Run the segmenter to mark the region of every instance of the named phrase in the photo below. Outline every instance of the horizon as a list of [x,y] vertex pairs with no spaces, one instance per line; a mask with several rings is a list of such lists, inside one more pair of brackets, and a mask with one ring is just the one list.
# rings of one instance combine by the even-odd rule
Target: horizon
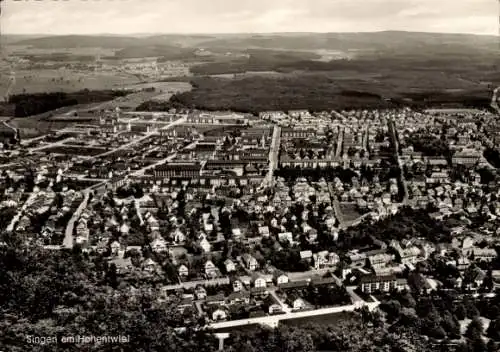
[[208,37],[213,36],[236,35],[266,36],[277,35],[300,35],[323,34],[371,34],[394,33],[428,34],[445,35],[470,36],[495,37],[500,39],[499,34],[478,33],[456,32],[415,31],[405,30],[400,30],[386,29],[388,30],[366,31],[342,31],[332,32],[326,31],[324,32],[300,31],[263,32],[141,32],[119,33],[106,32],[98,33],[59,33],[55,34],[45,33],[6,33],[2,31],[2,35],[9,36],[26,36],[47,37],[70,36],[90,36],[95,37],[102,36],[125,37],[131,37],[166,36],[197,36]]
[[491,0],[462,0],[459,7],[454,0],[370,0],[315,0],[314,4],[298,0],[244,0],[237,2],[226,0],[135,0],[109,1],[21,1],[7,0],[2,2],[2,33],[6,35],[102,35],[106,33],[120,36],[147,33],[187,35],[283,33],[360,33],[388,31],[422,32],[452,34],[498,35],[498,2]]

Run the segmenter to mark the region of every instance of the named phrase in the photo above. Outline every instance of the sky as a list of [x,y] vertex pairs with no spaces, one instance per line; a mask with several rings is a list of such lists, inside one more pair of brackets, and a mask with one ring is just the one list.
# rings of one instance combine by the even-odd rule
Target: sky
[[126,34],[149,33],[258,33],[281,32],[364,32],[390,30],[454,33],[498,34],[498,0],[3,0],[0,24],[2,33],[7,34]]

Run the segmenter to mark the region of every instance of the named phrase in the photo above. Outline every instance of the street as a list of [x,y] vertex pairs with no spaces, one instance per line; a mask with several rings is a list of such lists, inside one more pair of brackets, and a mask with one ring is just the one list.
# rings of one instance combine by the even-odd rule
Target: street
[[269,155],[269,169],[265,179],[264,180],[262,186],[263,188],[272,186],[273,184],[274,171],[278,167],[278,163],[280,144],[281,128],[275,124],[273,131],[272,141],[271,143]]

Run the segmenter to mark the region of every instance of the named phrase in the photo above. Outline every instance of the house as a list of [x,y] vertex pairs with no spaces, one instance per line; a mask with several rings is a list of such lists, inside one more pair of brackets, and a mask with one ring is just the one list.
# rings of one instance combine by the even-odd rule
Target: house
[[254,257],[249,254],[244,254],[242,257],[242,259],[246,268],[251,271],[254,271],[258,269],[259,265],[257,261]]
[[250,300],[250,293],[247,291],[241,291],[237,292],[234,292],[228,295],[227,300],[226,298],[227,303],[231,305],[240,304],[249,304]]
[[304,251],[301,251],[300,254],[301,260],[311,261],[313,256],[312,253],[312,251],[308,250]]
[[183,232],[178,229],[176,229],[173,235],[173,239],[175,243],[183,243],[185,240],[185,236]]
[[235,229],[232,229],[232,235],[233,239],[237,240],[241,239],[243,235],[241,229],[237,228],[233,228]]
[[497,256],[497,253],[495,249],[491,248],[479,248],[475,247],[469,252],[471,256],[471,258],[472,258],[477,261],[483,261],[490,262],[494,260]]
[[142,267],[144,271],[151,273],[157,270],[157,263],[153,260],[150,258],[149,258],[143,262]]
[[205,274],[210,277],[216,277],[218,274],[218,269],[215,265],[211,260],[207,260],[207,261],[204,266]]
[[460,256],[456,261],[456,266],[459,271],[464,271],[470,266],[471,262],[468,258],[464,256]]
[[111,246],[111,251],[112,255],[118,256],[116,255],[118,255],[121,248],[121,246],[119,242],[117,241],[115,241],[111,243],[110,248]]
[[474,290],[482,286],[483,283],[487,275],[486,274],[483,270],[478,267],[474,267],[470,272],[466,272],[465,276],[464,274],[466,289]]
[[236,271],[236,266],[234,262],[230,259],[226,259],[224,262],[225,268],[227,273],[230,273]]
[[254,287],[257,288],[265,288],[267,287],[267,283],[265,279],[266,278],[259,277],[255,279],[254,283]]
[[295,298],[291,301],[292,303],[292,308],[295,310],[300,310],[305,308],[306,306],[306,305],[303,299],[299,298]]
[[421,252],[419,248],[415,246],[411,246],[411,247],[403,249],[401,249],[397,251],[401,259],[401,263],[406,265],[407,264],[416,264],[418,260],[418,256],[419,256]]
[[279,242],[284,243],[284,242],[288,242],[291,244],[293,244],[293,236],[291,232],[285,232],[283,233],[279,233],[278,236]]
[[287,275],[283,274],[279,275],[276,279],[277,286],[278,285],[280,285],[285,284],[289,282],[289,279]]
[[227,319],[227,315],[226,311],[220,308],[215,310],[214,310],[212,314],[212,320],[214,321],[218,321]]
[[243,287],[243,283],[239,280],[235,280],[232,285],[233,286],[233,290],[234,292],[238,292],[242,291]]
[[224,304],[225,302],[225,297],[223,293],[222,293],[215,295],[206,297],[206,304],[209,305],[217,305],[219,306]]
[[183,277],[187,277],[189,275],[189,271],[187,267],[183,264],[179,266],[178,271],[179,276]]
[[259,227],[258,230],[259,235],[266,238],[269,237],[270,233],[269,231],[269,227],[267,226],[261,226],[263,227]]
[[340,260],[339,256],[335,253],[326,251],[323,251],[313,254],[313,262],[315,270],[324,269],[322,268],[332,267],[338,264]]
[[207,297],[207,293],[206,289],[202,286],[198,286],[195,290],[195,294],[197,299],[200,300],[202,300],[206,298]]
[[390,255],[385,253],[379,253],[368,257],[369,262],[372,268],[380,268],[386,266],[393,258],[394,257]]
[[199,245],[203,251],[205,253],[209,253],[211,250],[211,245],[207,239],[206,238],[202,238],[199,243]]
[[152,251],[157,253],[161,252],[165,252],[167,250],[167,246],[165,240],[161,237],[154,239],[153,242],[151,244],[151,249]]
[[411,273],[408,278],[408,283],[412,290],[419,293],[424,293],[429,294],[432,290],[433,288],[426,277],[419,273]]
[[271,304],[268,309],[268,313],[271,315],[274,314],[278,314],[283,313],[283,311],[282,307],[278,304]]

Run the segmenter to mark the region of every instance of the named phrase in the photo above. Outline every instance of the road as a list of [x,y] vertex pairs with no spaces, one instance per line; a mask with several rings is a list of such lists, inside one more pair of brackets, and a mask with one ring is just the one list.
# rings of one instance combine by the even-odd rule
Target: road
[[498,87],[494,90],[491,105],[492,109],[493,107],[500,115],[500,108],[498,104],[498,99],[500,92],[500,87]]
[[354,311],[366,305],[370,311],[375,309],[381,302],[367,302],[363,301],[356,304],[354,304],[336,307],[319,309],[306,311],[292,312],[279,315],[261,317],[229,321],[210,323],[204,328],[213,329],[221,329],[255,324],[266,325],[272,327],[277,327],[280,321],[285,320],[318,316],[343,312]]
[[34,152],[39,151],[46,149],[52,148],[53,147],[62,146],[67,142],[73,141],[74,139],[74,137],[69,137],[67,138],[56,142],[45,144],[41,146],[33,148],[30,148],[26,149],[30,152]]
[[23,146],[31,144],[33,142],[34,142],[45,139],[47,136],[48,135],[43,135],[41,136],[28,139],[22,139],[21,141],[21,145]]
[[72,248],[74,244],[74,237],[73,233],[75,223],[77,222],[80,217],[82,213],[86,208],[89,200],[90,193],[95,190],[101,187],[105,187],[107,181],[102,183],[94,185],[83,190],[84,198],[79,206],[69,221],[66,227],[64,240],[63,241],[63,248]]
[[16,225],[19,220],[24,212],[33,202],[36,197],[36,193],[32,192],[26,201],[21,208],[17,213],[12,219],[9,225],[7,226],[6,231],[9,232],[13,232]]
[[395,151],[395,155],[401,174],[400,179],[403,186],[404,195],[403,199],[402,204],[405,205],[408,203],[408,195],[409,197],[407,182],[405,178],[403,164],[400,157],[399,152],[399,148],[400,148],[398,140],[396,136],[397,132],[394,121],[392,120],[391,119],[388,123],[389,131],[391,131],[391,137],[393,140]]
[[280,141],[281,129],[279,126],[275,125],[273,131],[272,141],[271,143],[269,155],[269,169],[267,174],[263,182],[262,186],[263,188],[268,187],[272,187],[273,183],[274,172],[278,166],[279,158]]
[[343,139],[344,129],[342,126],[339,130],[339,134],[338,135],[336,151],[335,155],[337,158],[341,157],[341,153],[343,144]]

